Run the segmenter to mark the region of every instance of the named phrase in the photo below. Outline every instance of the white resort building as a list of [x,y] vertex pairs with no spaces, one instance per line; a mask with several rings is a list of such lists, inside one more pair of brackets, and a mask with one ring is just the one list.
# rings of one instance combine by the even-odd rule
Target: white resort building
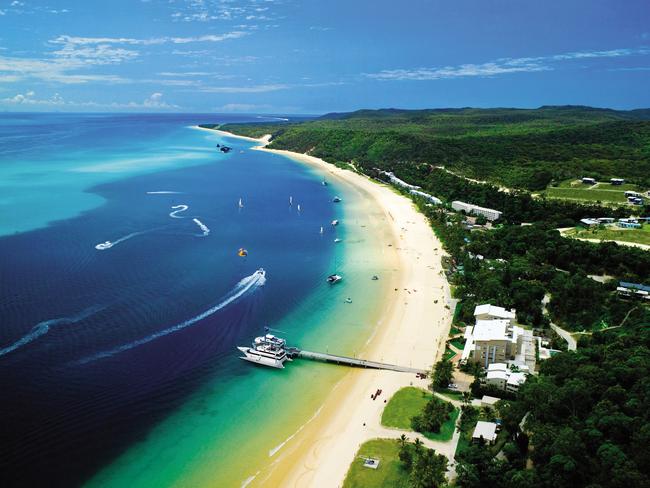
[[470,361],[479,364],[486,369],[493,363],[506,363],[531,372],[535,371],[536,363],[536,347],[541,339],[534,337],[532,331],[515,324],[516,312],[502,307],[485,304],[476,306],[474,313],[475,319],[475,325],[466,327],[464,337],[466,341],[461,357],[462,362]]
[[478,421],[474,430],[472,437],[472,442],[478,442],[482,438],[485,442],[489,444],[493,444],[496,440],[497,436],[497,424],[493,422]]
[[492,209],[481,207],[477,205],[472,204],[460,201],[453,201],[451,205],[454,210],[459,211],[463,211],[467,214],[481,215],[485,216],[487,220],[492,221],[497,220],[501,217],[502,212]]
[[519,389],[520,385],[526,381],[527,375],[530,373],[527,367],[523,365],[519,366],[510,366],[504,363],[493,363],[488,366],[486,376],[481,381],[484,385],[492,386],[501,390],[507,391],[515,394]]

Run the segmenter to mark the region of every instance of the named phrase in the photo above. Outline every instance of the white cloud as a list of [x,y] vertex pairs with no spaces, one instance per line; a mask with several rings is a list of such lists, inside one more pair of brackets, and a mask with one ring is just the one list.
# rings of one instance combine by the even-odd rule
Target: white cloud
[[261,93],[270,92],[288,89],[292,85],[284,84],[263,84],[259,85],[239,86],[230,86],[212,87],[208,86],[199,88],[200,91],[208,93],[225,93],[229,94],[240,93]]
[[35,105],[44,106],[58,106],[65,105],[64,99],[57,93],[48,99],[39,99],[35,98],[35,91],[29,91],[23,94],[17,94],[12,97],[0,99],[0,104],[10,105],[14,106],[19,105],[27,105],[31,106]]
[[386,81],[391,80],[431,80],[448,79],[464,77],[487,77],[512,73],[549,71],[555,69],[554,64],[563,61],[600,58],[614,58],[618,57],[650,54],[650,48],[636,48],[634,49],[620,49],[601,51],[586,51],[565,53],[548,56],[512,58],[503,58],[495,61],[479,64],[465,64],[453,66],[430,68],[401,69],[383,70],[376,73],[370,73],[363,75],[369,78]]
[[229,103],[215,108],[215,111],[222,112],[249,112],[247,113],[255,112],[264,111],[268,110],[272,108],[269,104],[258,104],[236,103]]

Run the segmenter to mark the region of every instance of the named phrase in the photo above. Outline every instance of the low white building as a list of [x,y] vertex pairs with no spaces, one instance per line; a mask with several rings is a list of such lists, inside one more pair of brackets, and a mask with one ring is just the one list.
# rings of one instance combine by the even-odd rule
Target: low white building
[[478,421],[472,435],[472,441],[478,441],[482,438],[486,443],[493,444],[495,443],[497,436],[497,424],[493,422]]
[[501,216],[502,212],[499,211],[460,201],[453,201],[451,205],[454,210],[459,211],[463,211],[468,214],[481,215],[485,216],[487,220],[491,221],[498,220]]
[[518,370],[517,366],[505,364],[506,363],[495,363],[489,365],[486,376],[482,379],[482,383],[488,386],[492,386],[501,390],[514,393],[518,391],[521,384],[525,383],[528,373]]
[[490,407],[494,408],[495,407],[497,402],[501,400],[499,398],[486,395],[485,395],[481,398],[480,402],[480,406],[486,407]]
[[482,304],[475,307],[474,314],[475,320],[480,320],[503,319],[508,320],[510,324],[513,324],[516,317],[516,310],[509,310],[502,307],[496,306],[489,304]]
[[427,193],[418,190],[412,189],[409,192],[409,193],[423,198],[433,204],[438,205],[442,204],[442,201],[436,197]]
[[419,190],[421,187],[414,185],[409,184],[395,176],[395,174],[391,172],[382,171],[383,174],[388,177],[389,181],[393,184],[397,186],[411,190]]

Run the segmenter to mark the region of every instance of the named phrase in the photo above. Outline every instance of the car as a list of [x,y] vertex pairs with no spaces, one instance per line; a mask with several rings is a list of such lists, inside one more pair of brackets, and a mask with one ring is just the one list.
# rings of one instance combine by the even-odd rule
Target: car
[[458,385],[454,384],[449,384],[448,387],[448,389],[452,390],[456,390],[458,389]]

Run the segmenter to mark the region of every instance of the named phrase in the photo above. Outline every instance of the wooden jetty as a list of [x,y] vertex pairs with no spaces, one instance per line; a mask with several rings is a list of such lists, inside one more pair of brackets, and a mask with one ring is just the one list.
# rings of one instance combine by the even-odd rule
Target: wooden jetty
[[407,373],[424,374],[428,374],[428,371],[416,368],[408,367],[385,363],[324,353],[302,350],[295,347],[289,347],[285,350],[290,358],[299,358],[346,365],[355,367],[388,370]]

